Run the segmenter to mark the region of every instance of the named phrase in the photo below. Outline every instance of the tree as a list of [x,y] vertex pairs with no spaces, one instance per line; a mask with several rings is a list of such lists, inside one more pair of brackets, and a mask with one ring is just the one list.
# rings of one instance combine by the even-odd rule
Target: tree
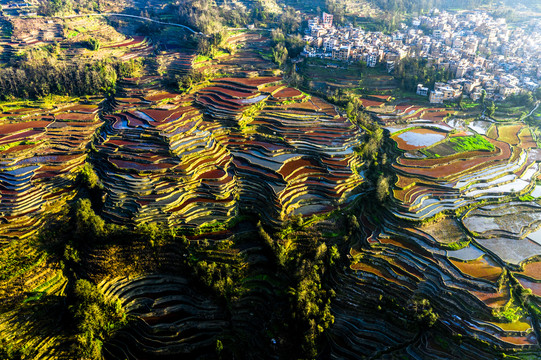
[[381,175],[378,179],[376,189],[376,196],[377,200],[381,203],[383,203],[388,196],[390,192],[390,187],[388,178]]
[[306,43],[302,38],[300,34],[296,34],[298,35],[292,35],[288,36],[285,40],[285,45],[288,52],[289,57],[294,58],[300,55],[300,54],[303,50],[306,44]]
[[525,106],[526,106],[530,107],[534,105],[535,101],[533,96],[531,92],[529,92],[525,94],[525,98],[524,100]]
[[361,72],[362,75],[362,71],[367,68],[367,64],[366,61],[362,60],[360,60],[358,64],[359,64],[359,68]]
[[541,100],[541,86],[540,86],[538,87],[537,87],[534,93],[534,96],[536,100]]
[[457,107],[461,109],[462,109],[463,101],[463,94],[461,93],[457,99]]
[[199,41],[197,49],[197,53],[202,54],[200,55],[211,57],[213,56],[215,52],[215,48],[214,46],[209,39],[205,38],[203,38],[199,40]]
[[491,117],[494,115],[496,108],[496,107],[493,101],[492,100],[490,104],[487,108],[487,114],[490,118]]
[[288,57],[288,53],[287,48],[281,43],[277,43],[272,49],[273,59],[276,64],[280,67],[285,63]]
[[353,111],[355,110],[353,102],[349,101],[346,107],[346,112],[349,119],[350,117],[350,120],[353,116]]
[[93,209],[92,209],[90,200],[86,199],[79,199],[76,205],[75,214],[76,224],[75,235],[79,241],[88,241],[97,239],[104,237],[107,233],[107,228],[103,219],[94,213]]
[[216,341],[216,354],[217,354],[220,359],[224,347],[223,346],[222,342],[218,339]]
[[93,166],[86,162],[80,172],[80,177],[83,184],[90,189],[93,189],[97,187],[99,188],[103,188],[103,185],[101,183],[99,178],[95,172]]
[[281,28],[276,28],[271,31],[271,35],[272,41],[276,44],[285,41],[285,36]]
[[92,51],[95,51],[99,50],[100,46],[101,45],[99,40],[94,38],[90,38],[83,43],[86,48]]
[[332,245],[329,251],[328,252],[328,261],[330,266],[333,266],[340,257],[340,254],[336,245]]
[[486,92],[483,88],[481,91],[480,98],[480,103],[484,105],[485,104]]
[[432,327],[436,322],[439,318],[439,314],[435,313],[428,299],[412,299],[409,304],[409,308],[413,311],[415,319],[418,321],[421,326]]

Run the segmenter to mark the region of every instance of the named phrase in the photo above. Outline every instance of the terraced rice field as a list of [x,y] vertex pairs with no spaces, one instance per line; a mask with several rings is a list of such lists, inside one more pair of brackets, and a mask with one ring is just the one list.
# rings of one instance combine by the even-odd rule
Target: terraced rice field
[[511,145],[517,145],[521,142],[518,135],[524,127],[524,125],[506,125],[504,126],[499,126],[497,127],[498,133],[498,140],[500,140],[508,143]]
[[133,353],[138,358],[153,357],[159,354],[173,356],[196,356],[211,352],[216,343],[215,337],[223,332],[229,326],[224,309],[190,288],[188,280],[182,277],[167,276],[163,273],[130,279],[124,278],[117,278],[102,282],[100,286],[107,297],[118,297],[121,301],[130,316],[137,319],[138,324],[126,331],[120,332],[107,347],[108,358],[133,358]]
[[366,108],[373,107],[379,107],[383,105],[385,103],[381,101],[379,101],[368,99],[360,99],[360,103]]
[[464,224],[469,231],[477,237],[480,245],[485,247],[496,254],[500,259],[514,264],[523,262],[533,257],[538,256],[541,252],[541,245],[533,239],[541,222],[541,217],[536,203],[514,204],[510,205],[491,205],[479,208],[470,212],[464,220]]
[[[216,242],[216,249],[200,248],[205,257],[181,256],[177,244],[156,245],[161,239],[144,239],[147,243],[99,244],[83,262],[105,297],[117,299],[133,322],[104,344],[104,357],[137,359],[190,357],[215,358],[219,342],[240,339],[240,346],[261,352],[282,345],[267,315],[269,300],[288,291],[270,276],[280,265],[258,239],[253,224],[223,231],[224,224],[245,213],[258,217],[266,227],[278,229],[296,214],[320,225],[321,244],[339,243],[343,252],[338,265],[326,275],[336,294],[329,306],[335,321],[325,335],[325,356],[334,359],[367,357],[439,359],[495,359],[502,352],[539,355],[539,321],[532,315],[541,298],[541,207],[526,197],[536,186],[540,159],[532,132],[523,124],[498,126],[481,120],[466,126],[463,120],[449,119],[454,111],[405,103],[392,104],[389,97],[368,96],[361,102],[391,133],[396,146],[389,151],[389,169],[396,177],[390,201],[383,207],[357,191],[365,183],[366,166],[354,150],[364,139],[363,130],[350,122],[336,106],[288,86],[281,76],[272,76],[274,66],[259,54],[268,40],[258,34],[235,35],[231,42],[245,45],[241,50],[213,62],[203,61],[198,67],[230,74],[212,79],[184,95],[165,89],[155,71],[119,81],[113,112],[99,114],[98,100],[66,104],[50,109],[29,107],[5,109],[0,121],[0,267],[4,275],[0,280],[0,305],[22,303],[20,312],[5,311],[0,314],[0,338],[21,347],[27,342],[32,349],[29,356],[37,359],[70,358],[57,349],[69,349],[72,341],[60,327],[61,319],[44,324],[32,314],[48,312],[57,319],[72,269],[60,260],[75,256],[66,248],[51,250],[33,237],[60,212],[67,212],[73,198],[83,191],[79,173],[91,163],[103,188],[99,214],[109,223],[128,225],[159,223],[193,234],[215,226],[221,230],[185,237],[182,246],[199,248],[200,243]],[[203,262],[260,270],[241,285],[248,290],[232,302],[218,301],[177,271],[186,261]],[[154,49],[146,38],[126,36],[104,45],[105,50],[128,59],[148,56]],[[193,53],[169,51],[161,54],[161,70],[184,76],[192,67]],[[324,250],[311,248],[315,242],[299,229],[288,246],[308,247],[310,253]],[[507,322],[500,316],[520,301],[527,305],[515,320]],[[310,215],[328,214],[339,206],[341,210],[323,221]],[[219,249],[221,241],[234,243],[238,248]],[[519,299],[520,287],[530,290],[532,295]],[[434,314],[434,322],[427,323],[426,312]],[[273,321],[284,322],[283,314],[274,315]],[[251,239],[238,243],[234,235]],[[302,269],[319,265],[298,263]]]
[[452,263],[463,273],[472,276],[473,278],[484,279],[488,281],[495,282],[498,280],[503,270],[492,261],[488,261],[482,257],[482,259],[466,262],[451,260]]
[[[539,259],[541,255],[539,205],[532,201],[509,201],[533,190],[539,172],[538,157],[530,130],[524,125],[495,125],[489,122],[473,122],[468,128],[480,135],[472,136],[460,121],[436,122],[423,123],[423,126],[449,126],[450,139],[434,143],[428,136],[425,143],[408,144],[401,136],[412,122],[406,125],[387,125],[395,121],[405,121],[396,115],[402,112],[413,112],[416,108],[404,105],[391,113],[387,110],[377,112],[378,119],[385,124],[401,153],[393,165],[398,177],[393,192],[396,207],[365,232],[365,245],[349,252],[358,261],[351,268],[357,275],[357,286],[351,286],[338,296],[340,323],[340,334],[354,339],[346,343],[335,340],[340,346],[336,351],[341,354],[347,354],[371,337],[365,330],[367,325],[355,322],[354,317],[360,303],[383,307],[380,293],[391,286],[396,297],[405,301],[414,293],[420,292],[431,298],[434,306],[452,310],[453,316],[441,321],[447,327],[468,333],[504,348],[538,349],[538,340],[534,334],[535,322],[523,317],[510,323],[491,317],[494,310],[502,310],[511,300],[509,287],[497,285],[505,276],[505,268],[512,268],[520,285],[538,297],[541,274]],[[414,343],[399,353],[427,358],[425,344]],[[399,226],[400,218],[414,221],[432,218],[443,213],[447,215],[442,219],[413,227]],[[489,352],[480,351],[475,356],[455,344],[456,358],[494,358]],[[502,204],[479,205],[480,201],[498,202]],[[399,263],[408,272],[404,273],[395,268]],[[353,293],[366,300],[354,302]],[[363,321],[368,323],[372,315],[364,314]],[[442,291],[449,292],[444,300],[441,295]],[[473,209],[467,212],[460,211],[468,206]],[[379,329],[378,339],[384,336]],[[370,343],[377,349],[377,342]],[[367,352],[378,351],[373,348]]]
[[[365,235],[370,246],[350,253],[357,260],[351,268],[355,275],[355,280],[348,278],[339,279],[342,284],[356,282],[344,287],[337,297],[337,328],[334,334],[351,339],[346,342],[336,339],[334,351],[338,354],[347,354],[360,346],[365,351],[374,352],[385,347],[386,341],[401,342],[395,338],[391,341],[387,336],[398,336],[384,331],[395,326],[395,319],[385,314],[393,313],[388,307],[397,306],[390,303],[384,303],[380,294],[384,288],[393,288],[394,298],[407,302],[412,293],[424,293],[436,309],[452,309],[452,316],[440,320],[443,324],[460,332],[482,337],[505,348],[526,349],[537,349],[538,343],[533,331],[533,323],[526,317],[509,324],[495,319],[487,321],[483,314],[492,314],[492,309],[502,309],[509,301],[509,290],[498,286],[498,282],[503,273],[503,268],[495,259],[493,253],[480,247],[470,245],[460,250],[442,250],[434,240],[448,229],[451,234],[456,233],[455,240],[464,238],[456,229],[457,223],[448,220],[424,226],[422,231],[397,225],[391,215],[384,217],[383,222]],[[455,344],[456,357],[465,358],[492,358],[490,350],[480,350],[473,356],[465,346]],[[435,353],[423,346],[423,342],[414,342],[403,351],[423,358]],[[535,292],[538,285],[520,277],[520,283]],[[368,306],[378,307],[379,314],[368,314],[359,309]],[[528,265],[528,272],[536,273],[537,265]],[[383,323],[381,327],[373,327],[366,324]],[[401,337],[412,338],[407,333],[401,332]],[[362,323],[355,314],[362,312]],[[447,296],[436,296],[442,291],[446,291]]]
[[[488,137],[463,133],[453,134],[445,141],[427,136],[424,142],[412,143],[408,144],[402,137],[409,136],[415,139],[423,139],[423,135],[408,135],[411,131],[402,132],[402,127],[392,126],[386,127],[394,134],[390,137],[397,143],[398,148],[404,151],[393,166],[398,175],[398,180],[395,184],[394,194],[399,203],[399,209],[396,213],[405,218],[425,219],[447,210],[456,210],[480,199],[501,198],[510,194],[525,194],[531,190],[539,169],[536,152],[531,150],[533,141],[529,136],[530,132],[522,125],[498,126],[480,125],[490,129]],[[443,129],[450,126],[461,126],[457,121],[447,124],[431,123],[423,125],[422,132],[431,131],[425,127],[434,126]],[[505,136],[501,137],[498,132],[500,127]],[[496,133],[491,135],[492,128]],[[407,213],[400,209],[408,209]]]
[[492,122],[480,120],[476,120],[471,123],[471,124],[467,126],[472,130],[481,135],[486,135],[487,132],[493,124]]
[[82,107],[76,105],[64,106],[51,110],[35,108],[5,113],[7,119],[0,126],[0,162],[2,169],[0,173],[1,189],[0,209],[5,220],[0,226],[0,235],[2,239],[27,237],[33,235],[43,224],[43,215],[58,209],[76,194],[76,175],[85,163],[87,156],[86,149],[96,130],[101,124],[97,116],[98,105]]
[[336,201],[345,202],[348,193],[364,180],[350,169],[361,165],[352,148],[362,134],[344,118],[338,117],[335,108],[316,99],[307,99],[297,90],[281,85],[280,77],[259,77],[255,78],[217,78],[211,85],[199,90],[195,96],[170,98],[167,107],[132,106],[130,110],[106,117],[107,121],[101,141],[97,144],[99,160],[96,167],[107,189],[104,214],[111,220],[117,222],[154,220],[171,224],[194,226],[215,220],[225,221],[244,207],[258,206],[264,216],[274,223],[293,214],[309,215],[331,209],[330,204]]
[[522,274],[535,280],[541,280],[541,262],[532,262],[525,265]]

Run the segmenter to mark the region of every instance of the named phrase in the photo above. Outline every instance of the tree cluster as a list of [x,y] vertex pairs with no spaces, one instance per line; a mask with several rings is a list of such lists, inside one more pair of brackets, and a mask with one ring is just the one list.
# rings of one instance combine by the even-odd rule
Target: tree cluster
[[294,8],[290,7],[286,7],[284,11],[277,19],[277,27],[282,30],[286,34],[297,34],[301,24],[301,17],[296,12]]
[[340,0],[325,0],[325,5],[327,13],[333,14],[333,23],[339,26],[345,24],[346,8],[346,1]]
[[400,61],[396,66],[394,72],[395,77],[400,80],[401,87],[406,90],[413,92],[415,92],[418,84],[423,84],[429,87],[433,87],[436,82],[444,82],[450,79],[451,75],[449,71],[442,69],[439,70],[432,66],[427,66],[427,60],[425,59],[413,58],[409,57]]
[[225,3],[220,6],[216,6],[213,0],[180,0],[173,6],[172,11],[176,16],[178,22],[195,28],[206,34],[214,34],[224,31],[225,27],[245,27],[248,23],[250,17],[247,8],[238,2],[234,5],[229,3]]
[[387,159],[387,154],[382,150],[385,142],[384,130],[376,122],[372,121],[369,115],[364,111],[357,101],[349,101],[346,107],[347,116],[351,121],[364,129],[365,133],[363,140],[355,149],[358,156],[365,160],[368,166],[368,170],[365,174],[368,180],[374,184],[375,188],[375,198],[379,203],[383,203],[389,197],[391,190],[391,180],[392,176]]
[[81,13],[90,12],[96,12],[100,10],[100,1],[88,0],[42,0],[38,9],[38,13],[42,15],[49,16],[57,16],[69,14],[73,12]]
[[211,245],[208,241],[204,241],[197,246],[188,248],[189,254],[188,265],[197,279],[208,288],[212,290],[217,297],[229,303],[238,299],[246,290],[240,285],[241,279],[245,276],[246,268],[225,262],[217,262],[210,259],[204,260],[206,254],[210,249],[219,251],[230,250],[234,244],[231,240],[227,240]]
[[541,100],[541,87],[538,87],[534,93],[530,92],[523,92],[519,94],[515,94],[511,95],[506,98],[506,102],[511,104],[515,106],[523,106],[529,108],[533,106],[536,100]]
[[[292,317],[294,320],[297,328],[303,336],[301,339],[301,357],[311,359],[317,357],[320,340],[324,333],[334,322],[334,317],[331,312],[331,301],[335,296],[334,290],[326,288],[322,288],[323,281],[322,277],[325,276],[325,264],[316,257],[311,259],[304,259],[301,263],[301,267],[297,272],[297,283],[295,287],[290,288]],[[326,246],[323,242],[318,248],[318,252],[323,255],[328,251]]]
[[[322,338],[325,332],[334,322],[334,318],[331,312],[331,302],[336,293],[328,286],[329,275],[340,257],[338,249],[336,245],[327,244],[315,234],[307,234],[304,228],[303,219],[299,216],[293,216],[275,236],[271,236],[265,231],[259,222],[258,227],[260,235],[273,254],[278,268],[278,277],[286,280],[289,285],[288,296],[288,306],[286,319],[291,340],[295,347],[292,351],[291,358],[312,359],[317,357]],[[301,245],[297,237],[301,234],[308,235]]]
[[101,359],[103,342],[109,338],[113,332],[126,325],[127,321],[125,312],[122,307],[119,299],[106,298],[102,292],[93,284],[86,280],[77,280],[74,287],[73,296],[74,304],[70,308],[74,318],[77,331],[75,338],[74,351],[78,358],[91,359]]
[[33,99],[44,97],[52,94],[59,95],[80,96],[97,94],[107,89],[114,88],[118,77],[129,77],[139,72],[142,66],[140,62],[135,60],[126,62],[106,60],[93,62],[78,61],[71,63],[60,61],[53,58],[26,60],[14,66],[0,69],[0,99],[20,98]]
[[357,154],[367,161],[376,161],[380,153],[380,150],[384,142],[384,133],[382,128],[375,122],[371,119],[370,115],[363,111],[361,107],[357,101],[349,101],[346,106],[346,112],[350,121],[364,129],[366,133],[364,140],[356,149]]
[[221,30],[213,34],[208,37],[203,37],[199,39],[197,48],[197,52],[201,55],[209,57],[214,57],[217,51],[226,44],[227,36],[225,30]]
[[189,91],[193,85],[206,80],[206,76],[204,73],[192,69],[190,72],[183,76],[176,79],[177,90],[183,93]]
[[439,313],[435,312],[429,300],[425,298],[414,298],[410,300],[408,305],[408,309],[412,311],[414,318],[419,325],[424,329],[432,327],[436,322],[439,318]]
[[96,51],[99,50],[101,45],[99,40],[94,38],[90,38],[86,40],[85,40],[83,44],[86,48],[92,51]]
[[305,44],[302,38],[299,34],[293,35],[287,35],[283,30],[279,28],[274,28],[271,33],[272,43],[272,57],[274,62],[280,67],[284,65],[289,58],[293,58],[298,57],[304,48]]

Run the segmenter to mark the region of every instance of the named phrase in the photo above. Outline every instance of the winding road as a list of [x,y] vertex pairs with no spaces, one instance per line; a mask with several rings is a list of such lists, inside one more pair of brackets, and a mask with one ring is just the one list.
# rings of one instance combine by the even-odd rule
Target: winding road
[[534,107],[526,117],[530,116],[536,111],[539,106],[541,102],[541,100],[538,100],[536,103],[535,107]]
[[145,17],[133,15],[117,13],[95,13],[91,14],[80,14],[76,15],[58,16],[52,18],[60,18],[62,19],[79,17],[94,16],[112,16],[132,18],[151,22],[162,25],[180,27],[185,29],[191,32],[191,33],[205,36],[209,36],[199,32],[198,32],[187,26],[181,24],[165,22],[160,21]]

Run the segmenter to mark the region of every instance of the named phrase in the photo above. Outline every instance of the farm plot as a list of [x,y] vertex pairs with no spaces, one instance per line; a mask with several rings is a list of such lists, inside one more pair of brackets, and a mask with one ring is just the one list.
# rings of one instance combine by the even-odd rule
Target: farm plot
[[487,132],[493,124],[492,122],[481,120],[476,120],[467,126],[470,128],[470,129],[481,135],[486,135]]
[[521,274],[532,279],[536,281],[540,281],[541,279],[541,261],[537,261],[526,264],[524,267],[524,270],[519,274]]
[[466,262],[454,260],[450,260],[461,272],[470,276],[474,278],[487,280],[494,283],[499,279],[502,272],[502,268],[496,265],[496,263],[488,258],[482,257],[481,259],[477,259],[472,261]]
[[502,125],[498,127],[498,138],[496,139],[503,141],[512,145],[519,145],[520,141],[518,134],[521,132],[525,125]]
[[503,205],[489,205],[478,208],[468,213],[463,222],[467,229],[473,234],[479,237],[488,238],[494,236],[517,238],[523,238],[541,225],[541,207],[535,203],[514,203]]
[[353,87],[357,86],[362,77],[360,69],[357,65],[343,66],[336,65],[334,66],[329,66],[324,60],[316,59],[307,59],[299,68],[299,73],[312,80],[313,85],[317,89],[323,89],[327,86],[346,87]]
[[393,135],[392,139],[396,141],[400,149],[405,150],[415,150],[427,147],[445,139],[446,134],[441,132],[429,129],[423,128],[419,128],[417,129],[407,130],[398,134]]
[[488,205],[471,211],[463,220],[463,224],[477,240],[480,245],[495,253],[498,257],[510,263],[517,264],[532,257],[541,255],[541,244],[536,243],[538,230],[541,225],[541,209],[538,204],[534,203],[520,204],[522,203],[513,203],[515,204],[495,205]]
[[460,226],[457,220],[453,218],[446,218],[442,220],[434,223],[424,225],[418,228],[422,231],[430,235],[433,239],[439,243],[445,244],[449,244],[458,243],[464,240],[466,236]]
[[467,136],[449,137],[446,141],[422,150],[421,152],[426,156],[435,158],[451,156],[451,155],[465,152],[484,151],[493,152],[495,149],[494,145],[480,135],[473,136]]

